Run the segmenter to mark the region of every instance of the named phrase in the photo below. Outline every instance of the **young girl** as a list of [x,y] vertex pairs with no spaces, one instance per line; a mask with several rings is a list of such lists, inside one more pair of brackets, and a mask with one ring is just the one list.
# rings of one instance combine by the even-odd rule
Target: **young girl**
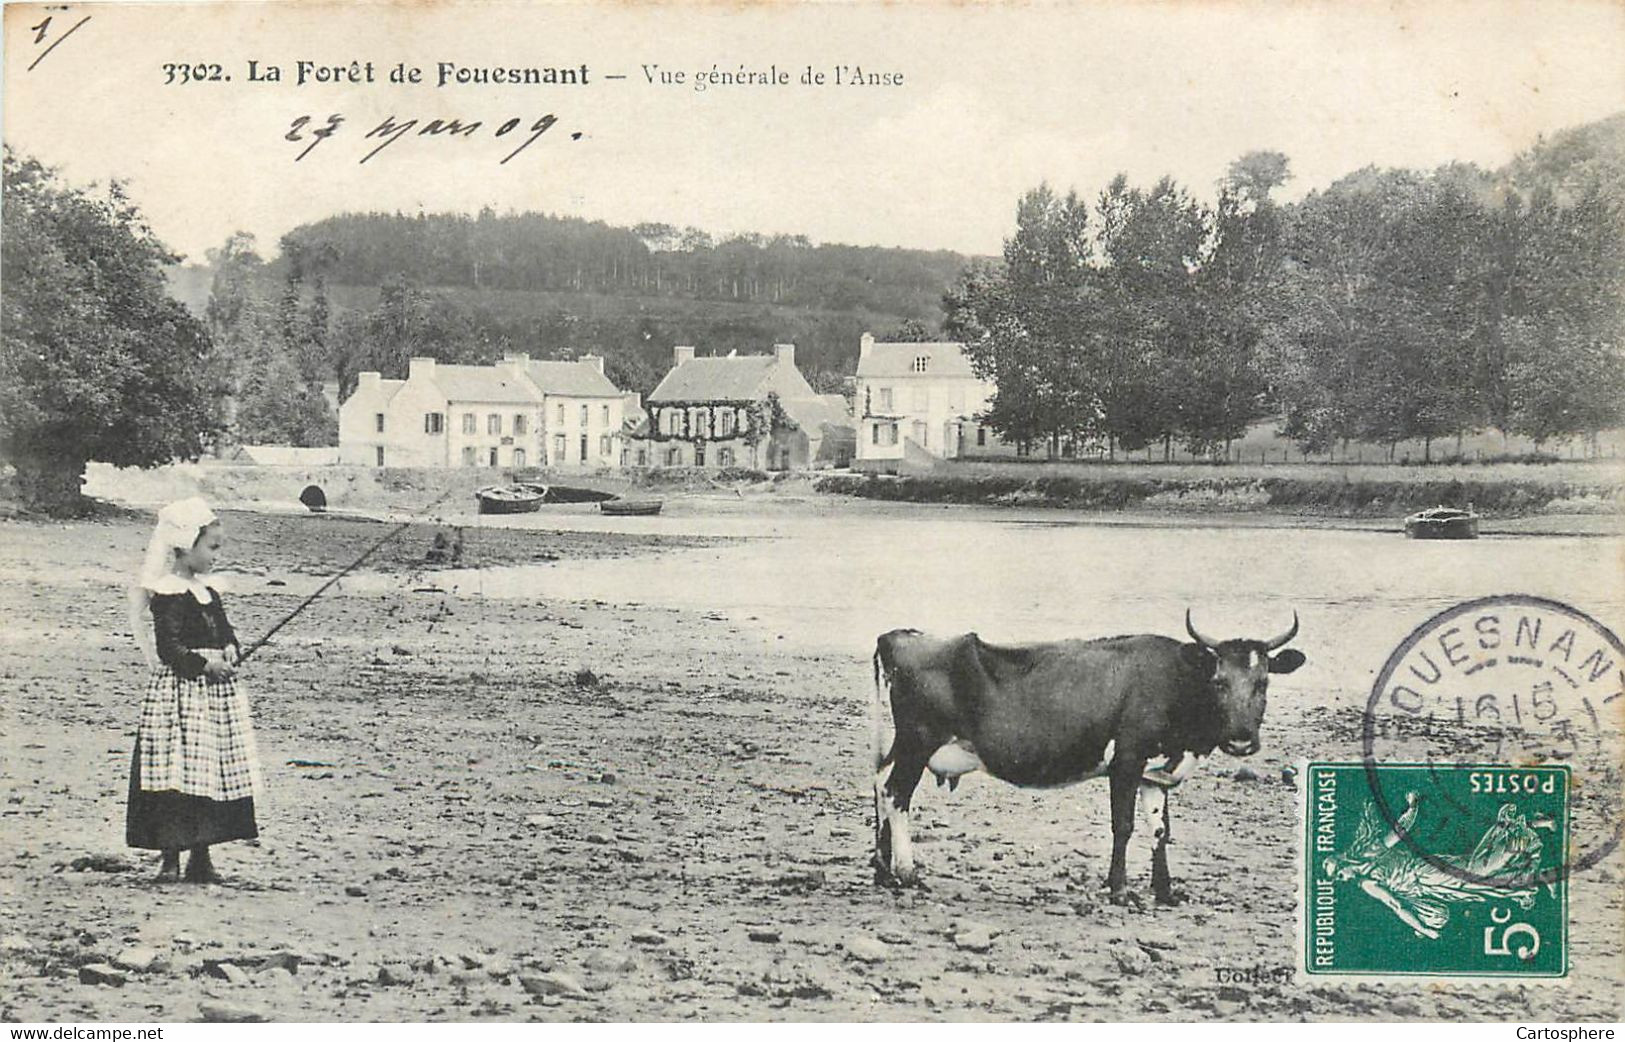
[[259,784],[257,755],[246,697],[236,686],[232,669],[241,652],[217,591],[206,582],[226,541],[220,521],[201,498],[170,503],[160,511],[138,583],[132,592],[135,628],[152,670],[143,701],[131,771],[127,819],[127,842],[130,847],[163,851],[159,882],[180,879],[180,850],[190,850],[185,879],[200,883],[220,882],[208,853],[211,844],[258,837],[253,798]]

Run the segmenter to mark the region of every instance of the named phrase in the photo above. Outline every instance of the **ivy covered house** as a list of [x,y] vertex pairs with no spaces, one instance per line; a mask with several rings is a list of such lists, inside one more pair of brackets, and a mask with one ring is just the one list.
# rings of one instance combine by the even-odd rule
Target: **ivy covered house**
[[856,442],[850,412],[841,395],[818,395],[794,364],[794,345],[779,344],[770,355],[696,357],[694,346],[675,346],[673,366],[646,401],[647,422],[630,451],[629,464],[657,467],[744,468],[775,470],[847,465]]

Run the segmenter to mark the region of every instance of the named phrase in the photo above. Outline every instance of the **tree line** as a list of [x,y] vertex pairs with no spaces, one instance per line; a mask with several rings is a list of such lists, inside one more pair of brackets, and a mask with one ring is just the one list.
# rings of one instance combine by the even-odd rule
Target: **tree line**
[[1257,420],[1278,415],[1284,433],[1312,452],[1355,440],[1392,446],[1406,439],[1432,441],[1490,427],[1535,439],[1595,434],[1621,422],[1625,396],[1625,161],[1625,116],[1539,144],[1499,172],[1456,163],[1428,172],[1366,168],[1287,206],[1273,197],[1291,175],[1287,156],[1252,152],[1232,163],[1211,205],[1166,177],[1144,188],[1118,176],[1091,201],[1043,185],[1023,195],[1001,261],[970,266],[945,298],[948,331],[966,342],[975,368],[998,385],[987,421],[1007,438],[1033,445],[1096,442],[1133,449],[1156,443],[1218,454]]
[[540,213],[496,213],[488,207],[477,214],[343,214],[305,225],[286,235],[283,245],[307,252],[331,249],[330,279],[344,284],[376,286],[397,276],[421,286],[538,292],[587,293],[918,314],[933,313],[944,286],[951,282],[965,259],[956,253],[812,243],[806,236],[744,233],[716,238],[701,229],[646,222],[630,228]]

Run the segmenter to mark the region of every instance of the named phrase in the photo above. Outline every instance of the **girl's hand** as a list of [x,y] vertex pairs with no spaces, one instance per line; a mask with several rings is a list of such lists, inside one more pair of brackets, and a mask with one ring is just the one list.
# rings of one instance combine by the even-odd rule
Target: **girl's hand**
[[233,675],[233,669],[227,660],[224,652],[217,649],[208,649],[200,652],[204,657],[205,661],[204,672],[209,678],[218,680],[228,678]]

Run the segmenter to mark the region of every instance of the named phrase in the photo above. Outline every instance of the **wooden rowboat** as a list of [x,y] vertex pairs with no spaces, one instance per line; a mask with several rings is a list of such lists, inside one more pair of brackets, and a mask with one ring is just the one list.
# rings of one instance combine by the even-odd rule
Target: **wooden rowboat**
[[531,490],[514,486],[490,486],[476,491],[479,513],[484,514],[512,514],[537,511],[543,500],[543,496]]
[[664,501],[656,499],[642,500],[610,499],[599,502],[599,508],[602,514],[613,516],[650,516],[660,514]]
[[1405,531],[1408,538],[1417,539],[1477,539],[1480,517],[1470,509],[1464,510],[1439,506],[1410,515],[1405,521]]

